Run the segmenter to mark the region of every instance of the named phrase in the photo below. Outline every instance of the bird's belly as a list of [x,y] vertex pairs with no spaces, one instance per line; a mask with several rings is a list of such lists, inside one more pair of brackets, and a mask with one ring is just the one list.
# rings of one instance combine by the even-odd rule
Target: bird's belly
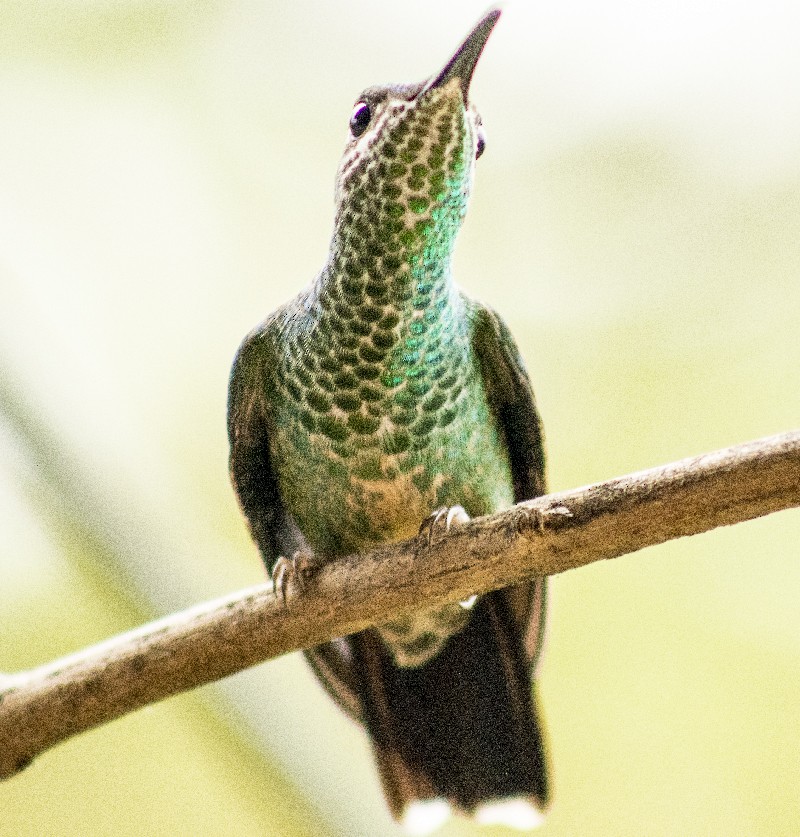
[[[386,422],[387,433],[376,433],[356,446],[337,446],[315,434],[305,433],[301,427],[288,421],[281,424],[285,432],[277,434],[275,450],[283,499],[309,546],[321,560],[361,552],[382,543],[394,542],[415,536],[426,518],[443,506],[461,505],[473,517],[505,508],[513,504],[513,483],[508,456],[494,425],[483,411],[466,409],[446,430],[438,428],[402,451],[394,450],[392,427]],[[447,640],[466,624],[470,612],[457,604],[433,609],[424,609],[381,626],[377,629],[399,666],[411,667],[422,665],[437,654]]]
[[[344,503],[328,504],[325,526],[326,533],[338,535],[339,545],[349,552],[357,552],[377,543],[401,540],[417,535],[423,521],[439,506],[465,503],[480,514],[487,499],[483,495],[479,504],[475,502],[476,492],[462,485],[458,495],[457,480],[441,472],[420,480],[421,465],[407,473],[399,474],[390,479],[361,479],[351,476]],[[450,637],[462,629],[469,618],[470,610],[457,603],[433,608],[420,609],[377,627],[377,631],[399,666],[413,668],[423,665],[438,654]]]
[[398,474],[390,479],[370,480],[352,477],[350,483],[352,492],[347,499],[358,510],[365,502],[369,512],[369,539],[381,542],[390,542],[406,539],[417,534],[423,521],[438,507],[448,501],[453,502],[449,497],[437,505],[437,495],[442,496],[438,490],[446,482],[443,474],[434,475],[429,486],[420,487],[420,480],[414,481],[415,473]]
[[400,540],[416,535],[423,520],[439,507],[461,504],[471,516],[479,516],[510,506],[513,502],[513,482],[506,449],[493,424],[482,410],[466,410],[448,428],[435,428],[422,438],[412,437],[403,450],[396,450],[396,429],[387,422],[372,436],[342,443],[332,442],[321,434],[309,433],[291,416],[277,423],[274,453],[284,501],[311,548],[320,555],[332,557],[362,551],[378,544]]
[[373,450],[361,450],[345,460],[330,450],[318,450],[299,467],[295,457],[291,479],[282,479],[284,494],[292,514],[310,546],[318,553],[332,557],[362,551],[378,544],[397,541],[416,535],[423,521],[437,508],[460,504],[473,517],[509,506],[513,501],[513,487],[506,456],[476,454],[470,460],[455,456],[444,446],[420,452],[409,451],[399,455],[383,455]]

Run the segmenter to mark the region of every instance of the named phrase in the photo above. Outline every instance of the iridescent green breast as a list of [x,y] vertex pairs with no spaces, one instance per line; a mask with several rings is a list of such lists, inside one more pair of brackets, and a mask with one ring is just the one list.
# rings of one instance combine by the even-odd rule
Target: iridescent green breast
[[271,372],[272,451],[284,501],[313,549],[326,556],[354,552],[377,543],[415,535],[423,519],[437,507],[459,503],[472,515],[484,514],[513,503],[512,479],[504,445],[488,407],[479,370],[472,352],[465,302],[457,292],[449,294],[447,328],[430,323],[420,331],[412,327],[418,320],[390,325],[386,313],[366,321],[353,313],[348,319],[322,303],[312,292],[293,303],[294,314],[283,321],[273,337],[280,345],[278,366]]

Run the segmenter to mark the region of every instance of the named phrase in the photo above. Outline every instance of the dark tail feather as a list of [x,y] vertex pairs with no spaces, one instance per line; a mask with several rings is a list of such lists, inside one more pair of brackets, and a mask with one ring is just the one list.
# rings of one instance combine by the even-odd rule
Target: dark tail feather
[[410,801],[443,798],[470,814],[483,803],[511,797],[526,797],[541,811],[548,801],[545,751],[522,643],[502,591],[483,597],[475,606],[468,625],[430,662],[416,669],[397,667],[377,634],[368,630],[351,638],[356,672],[361,674],[359,689],[365,722],[373,742],[388,803],[395,817],[400,818]]

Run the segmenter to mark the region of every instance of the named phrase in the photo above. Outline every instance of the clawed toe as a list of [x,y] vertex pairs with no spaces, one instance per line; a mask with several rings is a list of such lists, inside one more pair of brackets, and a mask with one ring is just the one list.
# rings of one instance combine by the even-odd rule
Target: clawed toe
[[432,541],[434,527],[440,524],[441,521],[448,511],[446,507],[442,507],[437,509],[426,518],[422,522],[419,529],[418,537],[422,538],[427,537],[428,546]]
[[548,508],[530,507],[519,506],[519,513],[515,521],[516,528],[519,533],[533,532],[538,535],[543,534],[546,529],[562,520],[573,517],[572,512],[562,504]]
[[273,586],[273,594],[281,599],[285,606],[286,601],[286,595],[287,575],[290,571],[290,561],[283,556],[279,556],[274,565],[271,572],[271,578]]
[[312,557],[306,553],[297,551],[289,558],[280,555],[273,567],[271,574],[274,594],[281,599],[284,606],[286,605],[288,588],[291,583],[295,583],[300,591],[304,590],[309,579],[313,573],[314,565]]
[[520,510],[519,518],[516,520],[518,532],[528,531],[532,531],[538,534],[543,534],[545,527],[544,511],[537,507],[532,508],[522,507]]
[[437,530],[443,529],[445,533],[449,532],[452,526],[462,525],[470,520],[470,517],[462,506],[458,505],[448,507],[442,507],[437,509],[422,522],[419,531],[419,538],[426,538],[428,546],[432,545]]

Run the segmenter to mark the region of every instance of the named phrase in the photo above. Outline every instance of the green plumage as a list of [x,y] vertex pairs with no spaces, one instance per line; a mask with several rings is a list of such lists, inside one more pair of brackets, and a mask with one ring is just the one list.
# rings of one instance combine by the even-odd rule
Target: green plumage
[[[232,478],[252,531],[269,569],[296,549],[309,549],[321,561],[415,535],[422,521],[436,509],[459,504],[473,517],[499,510],[544,491],[541,431],[526,373],[510,333],[495,314],[457,289],[451,271],[453,245],[465,214],[482,140],[480,117],[467,100],[467,88],[478,55],[499,13],[492,12],[482,21],[438,77],[426,84],[373,87],[362,92],[351,120],[351,135],[337,174],[335,224],[327,263],[311,285],[255,329],[243,342],[232,371],[229,416]],[[387,793],[395,813],[415,797],[447,795],[468,808],[473,797],[515,795],[514,770],[497,769],[498,795],[480,791],[474,779],[456,794],[425,769],[417,774],[411,755],[383,762],[383,747],[403,749],[411,733],[379,733],[380,725],[400,723],[408,707],[382,715],[388,703],[378,695],[400,671],[419,671],[420,683],[395,684],[391,693],[419,700],[429,667],[467,664],[467,636],[489,665],[505,659],[504,683],[486,677],[486,699],[507,702],[506,688],[517,694],[507,723],[521,724],[520,743],[535,731],[526,675],[519,673],[538,655],[543,615],[543,581],[487,596],[474,612],[457,604],[411,614],[353,638],[350,652],[333,643],[308,653],[326,687],[349,712],[367,724],[379,751]],[[538,731],[520,757],[527,765],[518,777],[520,789],[541,804],[546,796]],[[384,657],[391,670],[367,675],[353,662],[364,654],[361,669]]]

